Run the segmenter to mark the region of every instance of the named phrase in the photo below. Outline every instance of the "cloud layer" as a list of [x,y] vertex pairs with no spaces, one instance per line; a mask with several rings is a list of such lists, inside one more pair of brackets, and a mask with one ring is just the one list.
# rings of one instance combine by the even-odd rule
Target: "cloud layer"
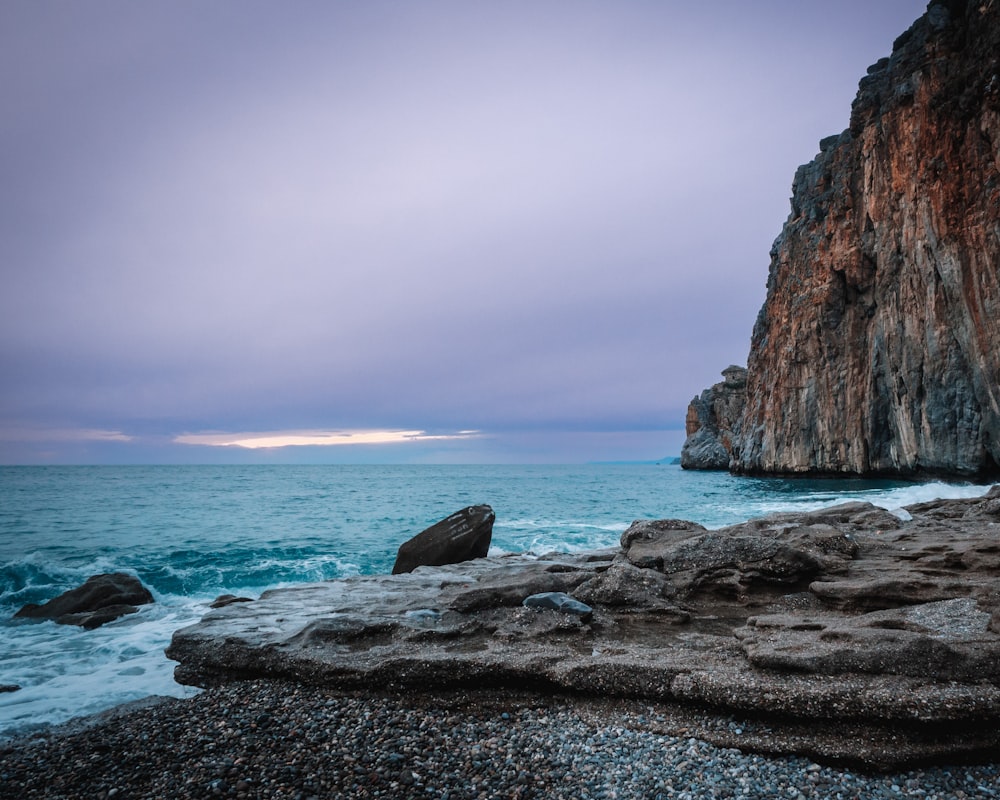
[[[396,430],[489,432],[464,458],[509,458],[519,435],[553,436],[549,460],[582,457],[564,438],[573,433],[621,434],[583,457],[656,457],[678,449],[686,402],[731,363],[745,360],[752,321],[763,299],[769,247],[786,215],[793,169],[814,155],[818,139],[845,127],[857,81],[923,9],[915,0],[690,4],[677,2],[335,3],[54,1],[0,7],[3,191],[0,197],[0,427],[109,430],[128,437],[136,458],[161,457],[177,436],[204,431]],[[33,450],[0,441],[0,461],[78,459],[81,451]]]

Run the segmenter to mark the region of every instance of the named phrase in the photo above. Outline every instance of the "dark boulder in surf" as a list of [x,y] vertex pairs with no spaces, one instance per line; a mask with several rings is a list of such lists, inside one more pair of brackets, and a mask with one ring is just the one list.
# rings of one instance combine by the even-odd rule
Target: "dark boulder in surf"
[[152,594],[136,577],[122,573],[109,573],[92,576],[81,586],[66,592],[41,605],[30,603],[21,608],[14,616],[20,618],[52,620],[59,624],[77,625],[86,629],[93,629],[138,610],[137,606],[155,602]]
[[397,574],[411,572],[419,566],[437,566],[459,563],[473,559],[486,557],[490,545],[495,514],[489,505],[477,505],[464,508],[428,528],[400,546],[392,573]]

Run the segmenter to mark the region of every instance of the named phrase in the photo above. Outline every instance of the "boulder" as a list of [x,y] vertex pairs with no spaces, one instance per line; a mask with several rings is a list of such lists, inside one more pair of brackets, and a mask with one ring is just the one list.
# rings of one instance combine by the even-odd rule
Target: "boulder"
[[857,544],[849,535],[830,525],[812,522],[813,517],[807,516],[766,518],[714,531],[677,520],[641,521],[635,523],[621,536],[625,559],[634,567],[657,570],[666,576],[666,583],[659,592],[661,597],[685,599],[700,593],[727,593],[738,599],[745,596],[755,586],[770,584],[786,593],[792,585],[807,583],[820,574],[836,575],[844,571],[845,564],[857,554]]
[[662,564],[662,550],[707,531],[703,526],[696,523],[674,519],[662,520],[635,520],[620,538],[620,543],[630,563],[641,568],[659,568]]
[[14,616],[18,618],[52,620],[59,624],[72,624],[88,629],[92,629],[138,610],[137,606],[154,602],[153,596],[136,577],[123,573],[107,573],[90,577],[84,584],[40,605],[31,603],[24,605]]
[[680,621],[687,621],[691,615],[668,600],[677,592],[668,577],[653,569],[644,569],[635,566],[624,559],[616,559],[608,569],[594,576],[578,587],[574,593],[575,597],[585,603],[593,605],[599,604],[611,608],[621,608],[648,613],[671,614]]
[[392,572],[396,574],[411,572],[419,566],[437,566],[458,563],[486,556],[490,545],[495,514],[489,505],[477,505],[464,508],[423,531],[400,546]]

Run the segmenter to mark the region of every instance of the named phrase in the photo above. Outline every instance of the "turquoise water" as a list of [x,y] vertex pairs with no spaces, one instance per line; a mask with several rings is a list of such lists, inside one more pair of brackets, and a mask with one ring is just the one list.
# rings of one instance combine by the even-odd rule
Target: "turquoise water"
[[[987,487],[953,484],[839,480],[819,481],[736,478],[724,473],[691,473],[667,464],[558,466],[266,466],[0,467],[0,684],[20,684],[21,691],[0,695],[0,733],[39,723],[57,722],[151,694],[184,695],[192,691],[172,682],[172,664],[161,653],[174,629],[198,620],[212,599],[223,592],[254,595],[275,586],[390,571],[398,545],[434,522],[467,505],[487,503],[496,511],[492,552],[575,550],[612,546],[633,519],[675,517],[719,527],[778,510],[809,509],[857,498],[892,508],[938,496],[979,496]],[[153,592],[157,603],[95,631],[10,619],[23,603],[44,601],[83,582],[89,575],[112,571],[135,573]]]

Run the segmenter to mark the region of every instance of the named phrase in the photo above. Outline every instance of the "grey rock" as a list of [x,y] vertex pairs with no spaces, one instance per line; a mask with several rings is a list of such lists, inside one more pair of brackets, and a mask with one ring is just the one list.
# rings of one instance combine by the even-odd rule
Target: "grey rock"
[[580,585],[574,592],[574,596],[583,602],[593,605],[597,604],[613,608],[623,608],[673,616],[679,621],[687,621],[690,617],[689,613],[669,600],[676,594],[676,589],[667,577],[656,570],[637,567],[624,559],[618,559],[606,570],[596,575]]
[[740,420],[745,405],[747,372],[743,367],[732,365],[723,371],[724,380],[707,389],[690,402],[686,420],[686,438],[681,455],[680,465],[686,469],[711,470],[727,470],[734,455],[734,447],[739,438],[740,430]]
[[690,535],[708,530],[703,526],[694,522],[676,519],[660,519],[656,520],[635,520],[622,534],[620,538],[620,544],[623,549],[628,549],[636,540],[649,541],[658,541],[665,537],[672,539],[686,538]]
[[465,508],[451,515],[420,533],[400,546],[393,569],[393,574],[410,572],[420,566],[436,566],[457,563],[486,556],[490,545],[495,514],[489,505],[479,505]]
[[593,609],[570,595],[563,592],[544,592],[527,596],[523,601],[523,607],[554,610],[563,613],[575,615],[585,622],[593,616]]
[[[487,608],[512,607],[519,606],[526,596],[550,592],[571,592],[581,583],[585,581],[596,571],[574,568],[565,570],[560,562],[551,563],[543,561],[538,569],[515,572],[488,572],[467,588],[459,589],[449,603],[448,607],[461,613],[468,613]],[[602,562],[590,562],[596,565]]]
[[[767,584],[785,586],[799,584],[819,575],[840,573],[857,552],[857,543],[841,530],[823,523],[814,523],[813,519],[838,518],[832,511],[828,515],[764,518],[711,533],[698,526],[682,527],[679,521],[669,520],[660,525],[644,521],[635,523],[622,536],[625,558],[634,567],[654,569],[668,576],[669,582],[661,591],[661,596],[689,598],[696,594],[725,592],[736,598],[745,597],[754,585]],[[855,514],[867,515],[870,509],[866,506],[854,509]]]
[[220,608],[233,603],[246,602],[251,602],[253,598],[245,597],[241,597],[230,594],[224,594],[219,596],[210,604],[209,608]]
[[665,520],[635,520],[620,538],[620,543],[629,562],[635,566],[642,568],[662,568],[663,550],[705,532],[705,528],[699,524],[682,520],[667,519]]
[[1000,639],[987,633],[991,615],[978,610],[973,598],[957,598],[943,601],[880,611],[849,617],[825,614],[789,615],[767,615],[748,619],[747,626],[735,631],[751,664],[760,668],[823,674],[868,673],[911,676],[942,681],[948,680],[974,682],[984,675],[1000,675]]
[[52,620],[57,623],[77,625],[87,629],[93,629],[127,614],[136,612],[138,606],[154,602],[153,596],[136,577],[123,573],[109,573],[90,577],[82,586],[70,590],[43,604],[26,604],[13,616],[20,618]]
[[[891,753],[866,747],[873,738],[888,742],[912,759],[983,751],[1000,744],[1000,523],[991,511],[997,492],[984,497],[922,504],[907,521],[860,502],[801,514],[776,514],[713,532],[678,520],[638,521],[622,536],[623,548],[616,552],[492,557],[394,575],[358,577],[265,592],[258,600],[210,610],[199,623],[175,632],[167,654],[179,662],[174,676],[181,682],[207,686],[258,676],[345,688],[549,687],[579,693],[699,704],[725,714],[775,715],[800,733],[785,738],[796,751],[884,766]],[[589,620],[567,613],[542,613],[521,604],[526,597],[545,592],[565,593],[593,609]],[[831,749],[830,739],[807,732],[836,728],[864,731]],[[636,548],[643,553],[639,566],[629,557]],[[866,527],[865,520],[892,526]]]

